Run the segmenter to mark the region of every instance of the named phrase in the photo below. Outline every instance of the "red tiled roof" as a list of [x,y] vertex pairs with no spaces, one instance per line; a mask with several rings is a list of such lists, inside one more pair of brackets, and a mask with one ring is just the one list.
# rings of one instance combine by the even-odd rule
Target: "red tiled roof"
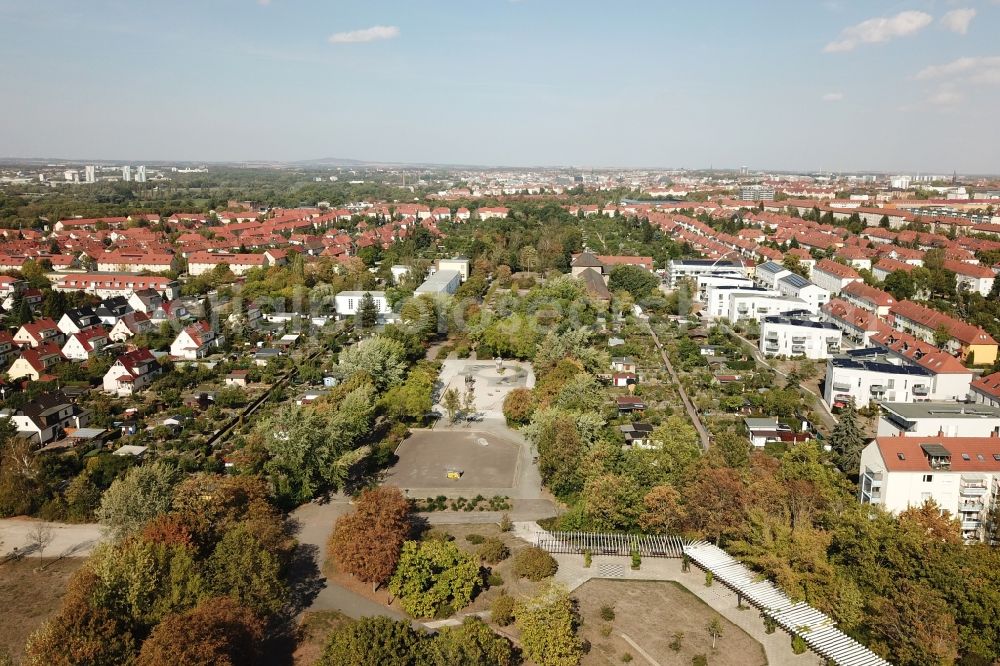
[[836,262],[830,259],[823,259],[816,264],[812,271],[821,271],[833,275],[842,279],[852,279],[850,278],[860,279],[860,274],[854,268]]
[[[994,458],[995,453],[1000,455],[1000,437],[918,437],[910,436],[906,437],[879,437],[876,441],[880,454],[888,470],[898,472],[936,472],[920,445],[933,444],[942,446],[950,453],[950,472],[1000,472],[1000,461]],[[968,461],[963,454],[967,454]]]
[[943,327],[948,330],[951,336],[964,345],[997,345],[996,341],[981,328],[967,323],[908,300],[899,302],[890,308],[890,314],[903,317],[931,330],[936,330]]

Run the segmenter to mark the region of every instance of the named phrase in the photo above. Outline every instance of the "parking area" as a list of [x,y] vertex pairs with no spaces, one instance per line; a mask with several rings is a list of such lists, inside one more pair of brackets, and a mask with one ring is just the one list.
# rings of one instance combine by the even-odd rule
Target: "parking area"
[[[509,489],[513,487],[518,465],[520,445],[491,433],[471,430],[417,430],[400,445],[397,451],[398,461],[388,472],[385,483],[405,489],[484,491]],[[449,478],[448,471],[461,471],[459,478]]]

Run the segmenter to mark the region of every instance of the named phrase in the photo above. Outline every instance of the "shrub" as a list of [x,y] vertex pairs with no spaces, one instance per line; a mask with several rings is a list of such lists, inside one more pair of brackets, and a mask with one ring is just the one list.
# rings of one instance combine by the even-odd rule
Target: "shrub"
[[769,634],[773,634],[777,627],[777,623],[774,619],[770,617],[765,615],[764,617],[765,633]]
[[592,563],[592,554],[590,549],[586,549],[583,554],[584,556],[584,567],[589,568]]
[[508,514],[504,513],[501,517],[499,524],[499,527],[502,532],[510,532],[513,528],[513,522]]
[[708,666],[708,661],[707,656],[704,654],[697,654],[692,659],[692,666]]
[[513,615],[515,603],[512,596],[502,593],[493,603],[491,608],[493,621],[499,626],[504,627],[513,623],[514,619]]
[[675,632],[672,637],[672,639],[668,646],[672,651],[677,652],[681,651],[684,634],[683,632]]
[[610,636],[614,628],[610,624],[606,624],[601,627],[600,632],[601,636],[606,638]]
[[442,541],[449,542],[454,540],[454,536],[442,529],[438,528],[432,528],[423,534],[422,539],[425,541]]
[[714,577],[711,571],[706,571],[705,578],[705,587],[711,587],[713,583]]
[[503,585],[504,581],[501,575],[497,573],[490,572],[486,579],[489,587],[498,587]]
[[615,612],[613,607],[609,605],[602,605],[600,609],[600,615],[601,619],[607,622],[612,622],[615,618]]
[[558,563],[548,552],[538,547],[528,547],[515,555],[512,569],[514,574],[536,582],[555,574],[558,569]]
[[496,564],[508,558],[511,553],[501,539],[495,537],[491,537],[484,540],[478,549],[478,553],[481,559],[490,564]]
[[791,640],[791,644],[792,650],[794,654],[802,654],[808,649],[808,645],[802,637],[798,635],[793,635]]
[[474,545],[479,545],[483,543],[485,539],[482,535],[474,533],[466,535],[465,540]]
[[641,557],[639,551],[634,548],[631,552],[631,570],[639,570],[641,565]]
[[634,660],[630,653],[627,652],[622,655],[621,660],[624,663],[628,663]]

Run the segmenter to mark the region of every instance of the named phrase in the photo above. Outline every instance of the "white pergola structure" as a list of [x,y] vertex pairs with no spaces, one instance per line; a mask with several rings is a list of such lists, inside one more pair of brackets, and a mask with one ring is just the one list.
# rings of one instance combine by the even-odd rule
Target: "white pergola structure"
[[736,593],[740,602],[744,599],[788,632],[800,636],[813,651],[828,660],[840,666],[891,666],[889,662],[837,629],[832,618],[803,602],[792,601],[769,581],[763,579],[716,546],[704,541],[697,541],[685,545],[683,549],[684,556]]

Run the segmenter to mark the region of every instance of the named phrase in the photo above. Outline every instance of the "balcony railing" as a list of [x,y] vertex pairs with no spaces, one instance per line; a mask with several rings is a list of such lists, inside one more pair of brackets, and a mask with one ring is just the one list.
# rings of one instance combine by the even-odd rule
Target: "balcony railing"
[[851,389],[851,385],[847,383],[841,382],[833,382],[833,389],[837,391],[848,391]]
[[922,385],[915,385],[912,391],[914,395],[921,395],[921,396],[929,394],[929,387]]

